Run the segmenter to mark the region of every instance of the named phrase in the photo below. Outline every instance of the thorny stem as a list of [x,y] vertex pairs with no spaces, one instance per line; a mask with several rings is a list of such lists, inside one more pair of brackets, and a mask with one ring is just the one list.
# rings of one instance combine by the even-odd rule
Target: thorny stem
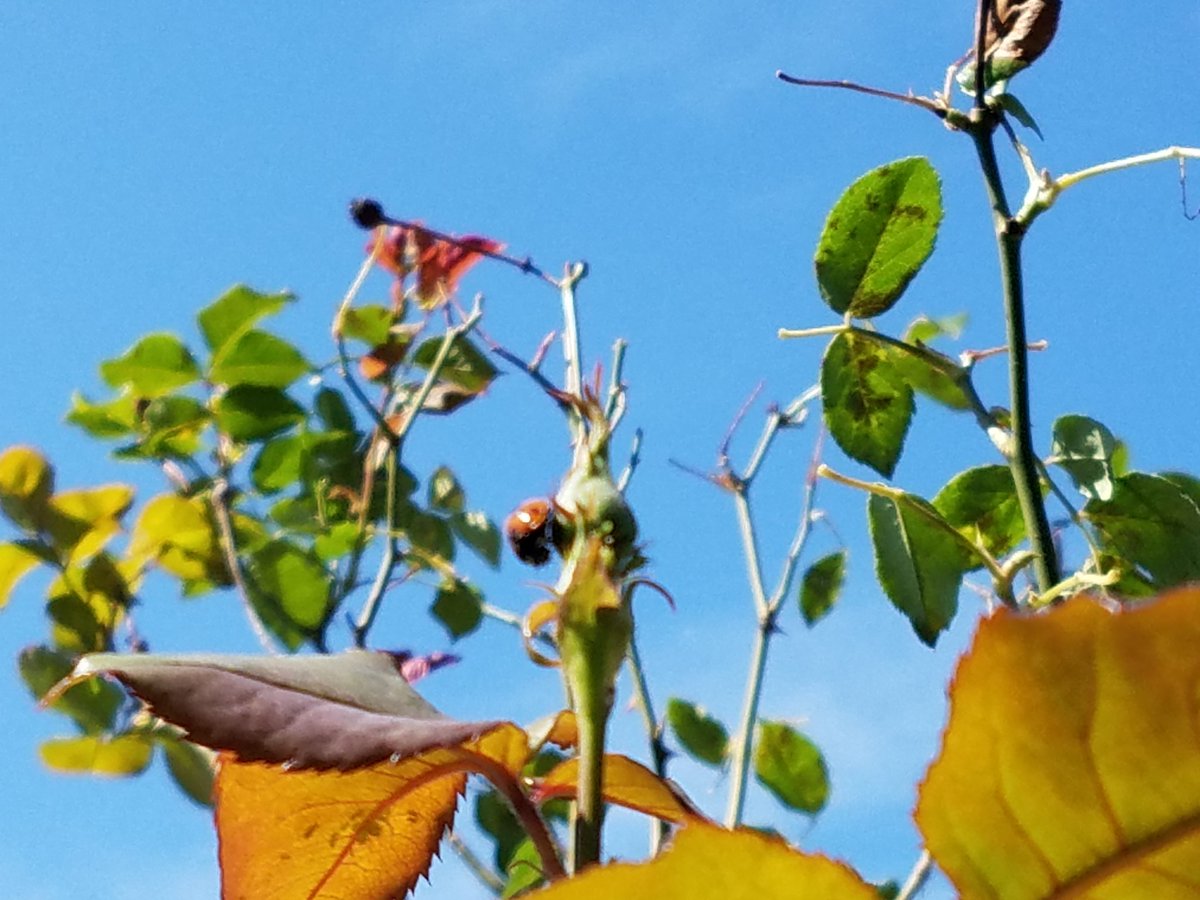
[[[666,778],[666,765],[669,754],[663,739],[663,723],[656,717],[637,643],[636,632],[630,641],[627,657],[627,664],[637,704],[642,716],[648,736],[652,767],[656,775],[661,779]],[[668,832],[668,823],[652,816],[650,824],[649,849],[651,856],[657,855]]]
[[[743,815],[752,753],[753,733],[763,686],[770,641],[777,628],[776,623],[779,611],[792,583],[798,563],[811,530],[817,485],[816,471],[822,450],[824,431],[818,432],[806,480],[800,520],[786,556],[779,580],[773,593],[768,598],[763,582],[748,492],[762,459],[779,428],[789,422],[784,413],[773,411],[752,460],[753,470],[749,464],[741,477],[731,477],[747,569],[757,612],[757,623],[741,716],[734,745],[733,773],[725,821],[726,827],[734,828],[740,823]],[[799,404],[816,396],[817,390],[813,388],[787,410],[794,416]]]
[[279,650],[254,608],[250,587],[246,580],[236,548],[235,537],[228,502],[229,486],[227,466],[222,459],[221,471],[214,481],[211,493],[211,503],[216,521],[219,541],[222,553],[252,630],[263,649],[270,654],[278,654]]
[[[1012,442],[1008,459],[1027,532],[1035,555],[1034,568],[1039,591],[1046,592],[1060,580],[1058,560],[1051,530],[1042,497],[1032,433],[1029,390],[1027,337],[1025,317],[1021,255],[1024,226],[1012,218],[998,164],[994,144],[994,121],[984,107],[977,105],[972,115],[971,135],[976,149],[992,209],[995,233],[999,251],[1009,354],[1009,378]],[[980,15],[985,17],[990,7],[990,0],[980,0]]]

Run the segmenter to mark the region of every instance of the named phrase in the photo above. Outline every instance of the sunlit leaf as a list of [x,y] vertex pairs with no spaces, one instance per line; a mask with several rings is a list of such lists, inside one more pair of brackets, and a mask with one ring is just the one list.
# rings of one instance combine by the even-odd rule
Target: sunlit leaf
[[135,775],[145,770],[152,758],[153,742],[147,735],[129,734],[110,738],[101,736],[84,736],[73,738],[56,738],[43,742],[39,749],[42,760],[47,766],[60,772],[89,774],[101,776],[120,777]]
[[807,569],[802,579],[799,600],[800,609],[806,623],[810,628],[827,615],[837,601],[844,581],[847,552],[843,550],[826,555]]
[[921,345],[928,344],[936,338],[943,336],[957,340],[962,334],[968,321],[968,313],[961,312],[953,315],[932,319],[924,315],[920,315],[911,322],[901,338],[906,343]]
[[276,538],[253,553],[250,569],[251,578],[257,590],[266,594],[270,601],[287,619],[303,631],[311,633],[323,622],[328,608],[332,579],[330,573],[314,554],[283,538]]
[[232,288],[198,314],[200,329],[209,348],[215,356],[223,351],[230,341],[242,335],[263,317],[277,312],[287,303],[295,298],[289,293],[262,294],[240,283]]
[[200,371],[192,354],[178,338],[171,334],[159,333],[143,337],[121,357],[101,363],[100,370],[105,382],[115,388],[127,386],[138,396],[150,398],[165,395],[200,378]]
[[1200,655],[1200,589],[1174,590],[1160,599],[1115,613],[1085,596],[1076,597],[1039,616],[1021,616],[1002,609],[983,622],[951,685],[949,722],[940,752],[920,788],[916,819],[930,852],[962,896],[1033,900],[1062,897],[1167,898],[1196,896],[1200,861],[1200,750],[1194,725],[1200,718]]
[[891,354],[877,343],[850,332],[842,332],[830,342],[821,364],[821,386],[825,418],[831,434],[841,449],[854,459],[867,465],[886,477],[891,477],[900,456],[914,409],[913,391],[892,365]]
[[389,308],[378,303],[347,307],[341,319],[342,333],[348,338],[356,339],[372,347],[385,343],[388,338],[390,329],[395,319],[395,313]]
[[711,765],[719,766],[723,764],[728,754],[729,739],[727,730],[721,722],[707,713],[704,709],[682,699],[673,697],[668,700],[666,712],[667,721],[680,744],[689,755]]
[[499,530],[483,511],[470,511],[453,515],[449,519],[451,528],[456,536],[473,550],[492,567],[496,567],[500,564],[502,543]]
[[453,640],[457,639],[475,630],[482,619],[482,595],[476,587],[461,580],[446,580],[440,584],[430,611],[446,629]]
[[895,303],[932,251],[942,216],[939,178],[926,158],[913,157],[886,164],[862,176],[839,198],[825,222],[815,257],[817,280],[823,297],[835,312],[867,319],[883,313]]
[[199,579],[212,576],[227,577],[215,527],[205,503],[197,497],[189,499],[170,493],[158,495],[147,502],[131,532],[129,551],[131,558],[142,560],[155,560],[164,569],[182,579]]
[[[123,698],[122,692],[115,684],[99,679],[92,679],[74,685],[59,693],[49,707],[72,718],[84,734],[96,735],[110,729]],[[17,659],[20,673],[34,700],[41,701],[56,684],[69,675],[74,665],[75,657],[71,654],[43,646],[31,646],[23,649]]]
[[881,586],[891,601],[909,620],[914,630],[924,643],[933,646],[952,620],[957,609],[957,598],[964,572],[976,564],[947,529],[951,526],[937,525],[941,515],[923,499],[910,494],[894,499],[872,494],[868,500],[868,520],[876,561],[876,572]]
[[820,855],[799,853],[777,837],[769,837],[750,829],[729,831],[695,821],[676,834],[670,848],[650,861],[642,864],[616,863],[592,869],[572,879],[559,881],[536,895],[541,900],[611,900],[618,897],[633,900],[693,900],[718,897],[722,900],[878,900],[875,890],[844,864]]
[[83,429],[94,437],[105,439],[127,436],[136,430],[138,423],[135,397],[131,394],[123,394],[110,401],[99,403],[92,403],[80,393],[75,393],[72,398],[72,407],[65,417],[67,421]]
[[193,398],[179,395],[170,395],[157,398],[146,405],[141,421],[141,435],[136,445],[116,451],[119,456],[128,457],[187,458],[198,452],[202,446],[200,436],[211,420],[211,414],[205,406]]
[[[903,349],[893,344],[886,344],[886,349],[890,353],[892,366],[904,381],[912,388],[948,408],[958,411],[971,410],[972,404],[964,388],[965,370],[952,358],[933,349],[914,345]],[[858,332],[860,335],[869,337],[869,333]]]
[[159,729],[153,736],[163,752],[168,771],[178,787],[196,804],[206,807],[212,807],[216,759],[216,753],[187,741],[168,731]]
[[36,449],[23,446],[13,446],[0,453],[0,511],[17,525],[28,532],[35,532],[44,526],[47,516],[47,505],[54,490],[54,473],[52,467]]
[[327,562],[341,557],[350,552],[359,540],[359,528],[357,522],[345,521],[332,526],[325,532],[319,534],[314,538],[313,549],[319,559]]
[[975,543],[980,542],[996,557],[1002,556],[1010,552],[1025,536],[1025,526],[1012,474],[1007,466],[989,465],[965,470],[952,478],[933,499],[932,504],[945,520]]
[[[603,796],[606,802],[638,811],[670,822],[686,822],[702,817],[692,804],[669,782],[660,778],[647,768],[627,757],[617,754],[605,754],[602,765],[603,777]],[[542,803],[554,797],[570,797],[575,795],[578,781],[578,757],[573,757],[564,761],[536,782],[533,795],[537,803]]]
[[1116,438],[1103,424],[1082,415],[1064,415],[1054,422],[1050,462],[1057,465],[1065,471],[1082,494],[1089,499],[1107,501],[1112,499],[1114,474],[1112,460],[1117,444]]
[[1105,550],[1137,566],[1146,573],[1157,587],[1162,588],[1200,579],[1200,508],[1187,491],[1166,477],[1136,472],[1116,479],[1112,498],[1108,501],[1090,500],[1083,513],[1095,526]]
[[430,476],[428,488],[428,503],[431,508],[450,513],[460,513],[464,511],[466,495],[452,470],[445,466],[439,466]]
[[[468,340],[460,337],[453,345],[440,372],[441,379],[454,384],[473,393],[477,393],[485,389],[496,376],[497,371],[489,359]],[[423,368],[429,368],[436,358],[443,340],[440,336],[424,341],[417,349],[413,357],[413,363]]]
[[0,543],[0,610],[6,605],[13,590],[18,582],[30,571],[41,562],[45,561],[41,555],[21,542]]
[[229,390],[218,399],[215,406],[218,427],[234,441],[254,441],[266,439],[290,428],[304,420],[304,410],[282,390],[276,388],[239,385]]
[[61,554],[80,559],[99,551],[120,528],[120,521],[133,503],[134,492],[131,486],[119,484],[110,484],[88,489],[62,491],[51,497],[46,518],[45,529],[54,547]]
[[757,780],[788,808],[815,815],[824,808],[829,796],[828,770],[821,752],[811,740],[785,723],[760,720],[754,751],[754,767]]
[[219,357],[215,355],[208,377],[212,382],[229,386],[250,385],[265,387],[285,388],[312,367],[295,347],[273,334],[256,330],[250,330],[241,334],[225,347]]

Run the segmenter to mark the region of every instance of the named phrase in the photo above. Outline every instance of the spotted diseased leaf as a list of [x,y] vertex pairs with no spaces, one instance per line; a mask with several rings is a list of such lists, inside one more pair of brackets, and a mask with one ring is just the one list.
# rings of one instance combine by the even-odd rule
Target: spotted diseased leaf
[[939,636],[950,624],[957,609],[957,598],[964,573],[976,563],[949,531],[951,527],[931,505],[915,495],[905,494],[895,499],[873,494],[868,498],[868,522],[876,559],[876,572],[881,586],[890,600],[908,619],[919,638],[930,647],[934,646]]
[[1158,898],[1194,896],[1200,853],[1200,754],[1195,725],[1200,719],[1200,655],[1200,591],[1191,586],[1116,612],[1083,595],[1070,599],[1037,616],[1019,615],[1002,608],[981,623],[970,650],[961,660],[951,685],[949,721],[937,756],[920,787],[915,818],[929,852],[962,897],[1001,897],[1019,900],[1066,897]]
[[914,410],[914,392],[894,366],[891,354],[878,343],[851,332],[842,332],[830,342],[821,364],[821,386],[825,418],[831,434],[841,449],[849,456],[887,477],[891,476],[899,459]]
[[205,341],[214,357],[224,352],[228,345],[245,333],[262,318],[277,312],[294,299],[293,295],[287,292],[264,294],[240,284],[233,287],[198,314],[198,323]]
[[1082,513],[1095,526],[1103,550],[1145,575],[1154,587],[1161,589],[1200,579],[1200,507],[1186,487],[1168,477],[1134,472],[1115,480],[1112,497],[1109,501],[1090,500]]
[[698,760],[714,766],[723,766],[728,754],[729,744],[728,732],[721,722],[693,703],[674,697],[668,700],[666,715],[667,721],[680,744],[689,755]]
[[821,811],[827,802],[829,793],[828,770],[822,754],[812,741],[785,723],[760,721],[755,745],[754,766],[757,780],[788,808],[813,815]]
[[1065,415],[1054,422],[1050,463],[1057,465],[1065,471],[1082,494],[1089,499],[1105,501],[1112,499],[1114,481],[1113,458],[1118,446],[1116,438],[1102,423],[1081,415]]
[[802,616],[810,628],[827,615],[837,601],[844,582],[847,554],[844,549],[824,556],[806,570],[802,580],[799,599]]
[[573,878],[560,880],[536,895],[541,900],[606,900],[610,898],[653,898],[657,900],[694,900],[718,896],[727,900],[879,900],[874,888],[861,879],[850,867],[821,855],[800,853],[778,837],[764,835],[753,829],[726,830],[703,822],[690,822],[676,834],[670,846],[662,853],[643,864],[615,863],[589,870]]
[[1010,553],[1025,537],[1025,525],[1011,472],[1007,466],[989,465],[965,470],[952,478],[933,499],[932,504],[945,520],[974,543],[980,543],[994,556],[1000,557]]
[[179,338],[171,334],[157,333],[142,338],[121,357],[103,362],[99,368],[106,383],[115,388],[127,387],[139,397],[148,398],[162,396],[199,379],[201,372],[192,354]]
[[[441,380],[457,386],[475,395],[486,389],[496,376],[497,370],[486,356],[472,343],[463,336],[454,342],[440,371]],[[428,369],[437,357],[443,338],[435,337],[424,341],[417,349],[412,360],[417,366]]]
[[871,319],[892,307],[933,250],[942,214],[939,177],[926,158],[914,157],[891,162],[862,176],[839,198],[825,222],[815,257],[816,274],[821,295],[835,313]]
[[445,628],[452,638],[456,640],[475,630],[482,620],[482,596],[477,587],[458,579],[445,580],[439,587],[430,611]]

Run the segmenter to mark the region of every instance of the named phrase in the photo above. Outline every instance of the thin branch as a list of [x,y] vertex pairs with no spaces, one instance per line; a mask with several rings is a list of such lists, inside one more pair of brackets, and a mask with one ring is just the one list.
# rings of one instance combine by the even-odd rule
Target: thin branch
[[211,503],[216,521],[220,546],[227,567],[252,630],[260,644],[267,653],[274,654],[280,653],[274,641],[254,608],[251,591],[238,555],[228,502],[229,485],[227,472],[223,471],[214,479],[211,495]]
[[[637,704],[642,716],[648,739],[652,766],[656,775],[661,779],[666,778],[666,765],[669,754],[663,739],[663,724],[656,716],[639,651],[635,633],[630,640],[626,660]],[[650,823],[649,849],[651,856],[657,855],[668,833],[668,823],[653,816]]]
[[617,489],[620,493],[624,494],[640,462],[641,456],[641,447],[643,439],[643,429],[637,428],[634,433],[630,451],[629,459],[616,484]]
[[912,900],[922,889],[932,870],[932,857],[927,850],[922,852],[912,870],[894,900]]
[[729,450],[733,437],[765,386],[765,381],[759,381],[749,395],[736,412],[718,447],[717,460],[717,468],[722,469],[729,469]]
[[850,328],[845,322],[840,324],[800,329],[792,329],[780,328],[777,332],[777,337],[781,339],[792,339],[843,333]]
[[975,52],[976,80],[975,87],[974,108],[979,114],[984,111],[986,104],[986,48],[987,26],[993,10],[993,0],[979,0],[976,25],[975,44]]
[[800,558],[807,543],[813,520],[818,481],[818,469],[822,457],[826,430],[822,425],[818,430],[805,481],[805,487],[800,518],[791,544],[785,557],[782,570],[774,592],[769,601],[769,607],[773,614],[778,611],[788,596]]
[[[576,290],[578,283],[588,274],[586,263],[579,262],[568,266],[559,285],[564,323],[562,341],[566,373],[565,388],[568,395],[575,398],[582,398],[582,376],[581,347],[577,315],[577,303]],[[572,442],[578,453],[587,448],[584,439],[584,422],[578,409],[570,406],[568,413]]]
[[624,410],[625,387],[623,383],[623,366],[628,344],[623,338],[618,338],[614,343],[612,350],[612,359],[610,365],[610,377],[604,413],[605,417],[610,423],[610,429],[614,431]]
[[776,78],[786,83],[799,86],[842,89],[891,100],[915,106],[933,113],[943,119],[947,117],[947,108],[929,98],[915,95],[911,93],[903,94],[883,89],[868,86],[846,80],[829,80],[797,78],[777,69]]
[[1194,214],[1190,208],[1187,195],[1187,171],[1186,160],[1181,158],[1179,161],[1179,180],[1182,209],[1185,220],[1193,221],[1200,217],[1200,208]]
[[[1005,345],[981,350],[966,350],[959,354],[960,363],[965,367],[969,367],[980,361],[1008,353],[1010,348]],[[1026,349],[1033,352],[1045,351],[1048,347],[1048,341],[1043,339],[1026,343]]]
[[485,889],[495,896],[500,896],[506,887],[505,882],[500,878],[476,855],[456,831],[451,831],[448,836],[448,841],[450,845],[463,862]]

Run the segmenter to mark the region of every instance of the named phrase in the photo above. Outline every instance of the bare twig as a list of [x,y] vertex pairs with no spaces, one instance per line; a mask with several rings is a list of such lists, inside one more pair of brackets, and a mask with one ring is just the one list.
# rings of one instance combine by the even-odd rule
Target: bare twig
[[894,900],[912,900],[922,889],[932,869],[932,857],[927,850],[922,852],[912,870]]
[[492,871],[465,842],[457,831],[451,831],[448,836],[448,841],[450,845],[463,862],[485,889],[495,896],[502,895],[506,883]]
[[643,437],[642,429],[638,428],[634,433],[628,462],[618,479],[616,485],[619,492],[625,492],[640,462],[640,454]]
[[729,465],[729,450],[733,437],[765,386],[765,381],[759,381],[746,399],[736,412],[719,445],[717,455],[717,465],[719,469],[727,469]]
[[832,80],[799,78],[777,70],[776,78],[786,83],[799,86],[842,89],[891,100],[915,106],[930,112],[943,119],[947,117],[947,108],[933,99],[908,93],[903,94],[846,80]]
[[227,472],[223,471],[214,479],[211,495],[211,503],[217,527],[219,541],[223,556],[251,628],[260,644],[267,653],[279,654],[278,648],[255,610],[250,587],[245,576],[237,550],[228,501],[230,487]]

